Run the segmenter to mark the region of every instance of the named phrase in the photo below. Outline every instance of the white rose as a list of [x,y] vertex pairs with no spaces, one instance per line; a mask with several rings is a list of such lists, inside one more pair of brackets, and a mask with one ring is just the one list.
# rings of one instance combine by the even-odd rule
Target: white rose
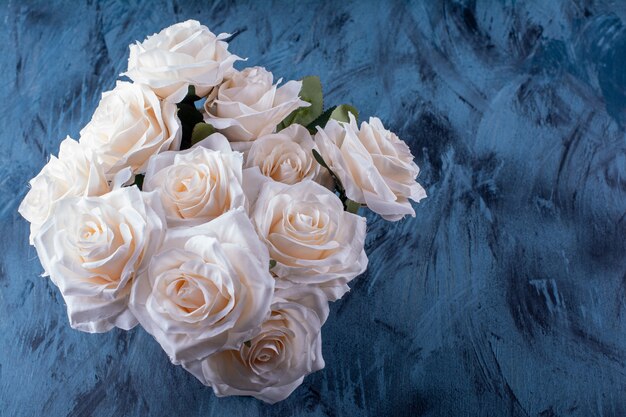
[[228,52],[228,44],[222,40],[231,36],[225,33],[216,36],[205,26],[194,20],[189,20],[171,26],[158,33],[148,37],[144,42],[130,45],[130,50],[127,73],[121,74],[127,76],[135,82],[144,84],[150,87],[158,96],[171,103],[178,103],[184,99],[190,85],[194,86],[197,95],[202,96],[208,94],[212,87],[220,84],[226,74],[233,70],[233,63],[240,58]]
[[226,213],[214,220],[199,226],[170,229],[158,254],[154,256],[149,266],[148,279],[136,281],[132,290],[130,308],[146,331],[152,334],[169,356],[173,363],[200,359],[219,350],[237,348],[254,333],[269,314],[274,285],[274,280],[269,272],[269,257],[266,249],[255,234],[254,229],[244,210],[240,208]]
[[287,185],[275,182],[265,182],[256,202],[252,216],[259,235],[269,248],[270,256],[277,263],[271,270],[277,277],[276,288],[284,288],[296,284],[302,284],[316,286],[322,289],[332,302],[342,297],[349,289],[347,283],[366,270],[367,258],[364,249],[366,222],[364,218],[344,211],[341,201],[335,194],[313,181],[306,180],[294,185]]
[[20,205],[18,211],[24,218],[30,222],[30,243],[33,244],[34,238],[42,224],[51,216],[57,203],[65,198],[79,196],[96,196],[108,193],[110,189],[102,168],[89,149],[79,145],[75,140],[68,137],[61,143],[58,158],[52,156],[50,160],[43,168],[37,176],[30,181],[31,188]]
[[329,167],[337,176],[345,189],[348,198],[359,203],[364,204],[387,220],[396,221],[407,215],[416,216],[409,199],[417,202],[426,197],[425,190],[416,181],[419,171],[408,146],[393,133],[385,129],[379,119],[374,117],[370,118],[369,123],[363,122],[359,130],[354,116],[350,113],[350,123],[340,123],[331,119],[323,130],[319,128],[315,140],[322,156]]
[[247,343],[236,349],[223,350],[202,360],[182,364],[204,384],[212,387],[218,397],[237,395],[248,395],[272,404],[285,399],[300,385],[306,375],[321,369],[325,366],[321,350],[321,327],[328,315],[328,305],[324,294],[318,289],[293,287],[289,289],[277,291],[271,309],[271,315],[263,324],[260,331]]
[[165,220],[155,193],[143,193],[135,186],[118,189],[99,197],[67,198],[59,202],[55,214],[42,227],[34,243],[45,271],[59,288],[66,302],[70,323],[73,328],[89,332],[104,332],[115,326],[125,329],[132,328],[137,322],[127,308],[132,280],[139,280],[145,266],[144,260],[149,260],[162,238]]
[[316,179],[320,171],[320,167],[313,157],[312,150],[316,146],[310,134],[306,128],[297,124],[293,124],[279,132],[262,136],[253,142],[246,159],[246,168],[258,167],[262,175],[276,181],[288,184],[294,184],[305,179]]
[[161,102],[155,94],[145,86],[119,81],[113,90],[103,93],[102,98],[91,120],[80,132],[80,142],[93,150],[103,163],[109,179],[128,166],[136,173],[144,173],[149,157],[163,151],[179,149],[182,131],[175,104]]
[[241,153],[232,151],[226,137],[216,132],[192,148],[181,152],[164,152],[152,158],[148,165],[143,187],[145,191],[159,190],[170,226],[201,224],[213,219],[231,209],[244,206],[245,199],[242,187],[242,171],[243,157]]
[[221,131],[231,142],[244,142],[254,140],[261,136],[274,132],[277,125],[296,108],[309,106],[309,103],[300,99],[299,94],[302,85],[302,81],[290,81],[280,87],[273,85],[273,74],[262,67],[252,67],[232,74],[219,86],[214,99],[205,101],[205,121]]

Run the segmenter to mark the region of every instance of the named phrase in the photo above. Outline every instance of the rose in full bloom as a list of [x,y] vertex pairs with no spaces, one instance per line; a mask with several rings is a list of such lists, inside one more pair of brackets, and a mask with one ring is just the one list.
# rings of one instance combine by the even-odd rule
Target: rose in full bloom
[[130,302],[131,309],[145,330],[152,334],[169,356],[173,363],[200,359],[219,350],[237,348],[254,334],[270,313],[270,306],[275,282],[269,272],[269,256],[266,249],[255,233],[252,225],[244,210],[240,208],[229,211],[216,219],[198,226],[170,229],[161,248],[151,261],[147,279],[135,281]]
[[295,284],[316,286],[322,289],[331,301],[337,300],[349,290],[347,283],[365,270],[367,265],[367,257],[364,250],[366,222],[363,217],[344,211],[342,203],[336,195],[322,186],[310,180],[306,180],[294,185],[287,185],[275,182],[266,182],[263,187],[256,201],[252,217],[259,235],[269,248],[270,256],[276,263],[271,272],[277,276],[276,288],[285,288]]
[[205,103],[205,121],[220,131],[232,142],[245,142],[254,140],[261,136],[274,132],[278,124],[295,109],[311,105],[298,97],[302,85],[302,81],[289,81],[280,87],[273,83],[273,74],[262,67],[251,67],[239,72],[234,72],[218,87],[213,99],[208,99]]
[[175,104],[161,102],[155,94],[145,86],[119,81],[113,90],[103,93],[102,98],[91,120],[80,132],[80,143],[92,149],[104,165],[107,176],[110,179],[121,170],[130,167],[134,173],[143,173],[151,156],[163,151],[179,149],[182,131]]
[[192,148],[181,152],[164,152],[152,158],[149,162],[143,186],[145,191],[158,190],[163,203],[170,226],[201,224],[213,219],[231,209],[244,206],[245,199],[242,187],[242,171],[243,157],[241,153],[232,151],[226,137],[216,132]]
[[146,265],[144,261],[151,258],[155,248],[159,246],[163,235],[165,220],[154,193],[143,193],[135,186],[117,189],[99,197],[81,197],[67,198],[60,201],[54,215],[47,220],[35,238],[34,244],[45,271],[59,288],[66,302],[71,327],[88,332],[104,332],[116,326],[126,330],[138,323],[127,307],[132,281],[140,279]]
[[340,123],[331,119],[323,129],[318,128],[315,141],[325,162],[340,180],[349,199],[368,206],[371,210],[379,214],[386,220],[395,221],[402,219],[406,215],[416,216],[409,199],[417,202],[426,197],[425,190],[416,181],[419,171],[408,146],[393,133],[385,129],[378,118],[372,116],[368,122],[363,122],[359,130],[354,116],[350,113],[350,123]]
[[310,134],[306,128],[297,124],[293,124],[279,132],[265,135],[254,141],[247,155],[246,168],[258,167],[262,175],[276,181],[288,184],[294,184],[305,179],[314,179],[319,176],[320,166],[314,159],[312,154],[315,144]]
[[271,309],[271,315],[262,325],[260,331],[246,343],[236,349],[224,350],[209,356],[203,360],[184,363],[183,366],[198,378],[203,384],[211,386],[218,397],[237,395],[248,395],[272,404],[288,397],[302,382],[306,375],[321,369],[325,366],[321,350],[321,327],[328,315],[328,304],[322,291],[315,288],[293,287],[288,289],[277,291]]
[[228,52],[228,45],[224,40],[231,35],[223,33],[216,36],[205,26],[194,20],[189,20],[171,26],[154,35],[148,37],[144,42],[131,45],[127,72],[123,74],[127,76],[135,82],[147,85],[161,98],[172,103],[177,103],[183,100],[187,93],[189,86],[194,86],[197,95],[202,96],[208,94],[212,87],[220,84],[226,74],[233,70],[233,63],[241,58]]
[[68,197],[87,196],[97,196],[107,193],[110,189],[102,167],[89,149],[79,145],[75,140],[68,137],[61,143],[58,159],[52,156],[50,160],[43,168],[37,176],[30,181],[30,189],[18,209],[19,213],[30,222],[30,243],[33,244],[34,238],[41,226],[52,214],[58,202]]

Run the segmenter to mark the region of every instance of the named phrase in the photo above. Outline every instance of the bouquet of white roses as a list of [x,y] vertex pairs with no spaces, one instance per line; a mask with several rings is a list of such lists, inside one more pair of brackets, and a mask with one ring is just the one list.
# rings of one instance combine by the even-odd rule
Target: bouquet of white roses
[[133,82],[119,81],[113,90],[105,92],[90,122],[81,130],[79,142],[68,137],[35,178],[18,211],[30,222],[30,243],[35,246],[45,272],[64,295],[71,327],[88,332],[104,332],[116,327],[127,330],[139,324],[158,341],[174,364],[180,364],[220,396],[249,395],[271,403],[287,398],[309,373],[322,369],[321,328],[328,316],[328,302],[338,300],[349,290],[348,283],[367,268],[365,249],[366,220],[356,213],[364,205],[390,222],[415,213],[409,200],[420,201],[426,194],[416,180],[419,170],[407,145],[375,118],[357,125],[357,110],[346,104],[324,110],[319,77],[274,84],[273,74],[262,67],[232,68],[240,58],[228,51],[228,34],[216,35],[195,20],[174,25],[130,47],[127,76]]

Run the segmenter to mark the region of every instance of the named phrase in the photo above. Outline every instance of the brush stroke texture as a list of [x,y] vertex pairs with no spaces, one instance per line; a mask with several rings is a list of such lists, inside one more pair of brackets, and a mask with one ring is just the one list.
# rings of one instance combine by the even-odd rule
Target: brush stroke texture
[[[11,1],[1,3],[0,108],[0,331],[0,415],[5,416],[450,416],[626,416],[626,112],[626,7],[622,1],[354,1],[334,2],[240,1]],[[31,178],[68,133],[75,138],[94,110],[101,92],[114,86],[116,76],[125,69],[129,43],[189,17],[198,19],[214,30],[236,33],[231,50],[289,80],[316,73],[322,77],[328,103],[353,103],[364,116],[377,115],[409,143],[422,169],[421,181],[431,196],[416,208],[418,216],[391,225],[368,214],[370,268],[345,299],[335,304],[323,332],[326,369],[309,377],[289,399],[272,407],[248,398],[219,399],[179,367],[171,366],[156,342],[141,329],[90,335],[70,330],[60,293],[44,278],[34,250],[28,246],[28,226],[16,211]]]

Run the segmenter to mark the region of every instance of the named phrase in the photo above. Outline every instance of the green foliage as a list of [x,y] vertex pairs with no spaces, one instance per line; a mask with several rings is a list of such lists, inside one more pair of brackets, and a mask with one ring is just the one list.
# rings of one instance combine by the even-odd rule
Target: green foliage
[[191,144],[192,146],[216,132],[215,128],[211,125],[203,122],[196,124],[193,128],[191,136]]
[[338,106],[332,106],[324,112],[318,117],[308,125],[306,126],[311,134],[315,134],[317,126],[324,128],[331,117],[332,114]]
[[359,209],[361,206],[360,204],[354,201],[347,198],[346,198],[344,202],[343,201],[344,205],[345,211],[355,214],[357,214]]
[[300,98],[305,101],[309,102],[311,105],[308,107],[302,107],[295,110],[284,119],[277,127],[277,132],[295,123],[307,126],[321,115],[323,111],[323,98],[321,82],[319,77],[315,76],[307,76],[302,79],[302,85],[300,93]]
[[330,118],[342,122],[349,122],[349,118],[348,113],[352,113],[357,121],[359,116],[358,110],[354,107],[347,104],[343,104],[336,107],[331,113]]
[[297,109],[287,116],[277,127],[277,132],[295,123],[306,126],[310,133],[315,134],[317,126],[324,128],[330,118],[342,122],[349,122],[349,118],[348,114],[352,113],[358,121],[358,112],[356,108],[348,104],[344,104],[337,106],[333,106],[324,111],[323,108],[323,96],[321,83],[319,77],[315,76],[308,76],[303,78],[300,94],[300,98],[305,101],[311,103],[311,106]]
[[312,134],[316,133],[316,127],[318,126],[324,128],[330,119],[336,120],[340,122],[349,122],[349,118],[348,113],[352,113],[358,121],[358,112],[356,108],[350,105],[343,104],[338,106],[333,106],[324,111],[321,115],[308,125],[306,126],[310,133]]
[[[330,169],[323,158],[316,149],[312,149],[312,153],[314,157],[315,160],[323,167],[330,171]],[[334,175],[334,172],[333,174],[331,170],[331,175],[335,176]]]

